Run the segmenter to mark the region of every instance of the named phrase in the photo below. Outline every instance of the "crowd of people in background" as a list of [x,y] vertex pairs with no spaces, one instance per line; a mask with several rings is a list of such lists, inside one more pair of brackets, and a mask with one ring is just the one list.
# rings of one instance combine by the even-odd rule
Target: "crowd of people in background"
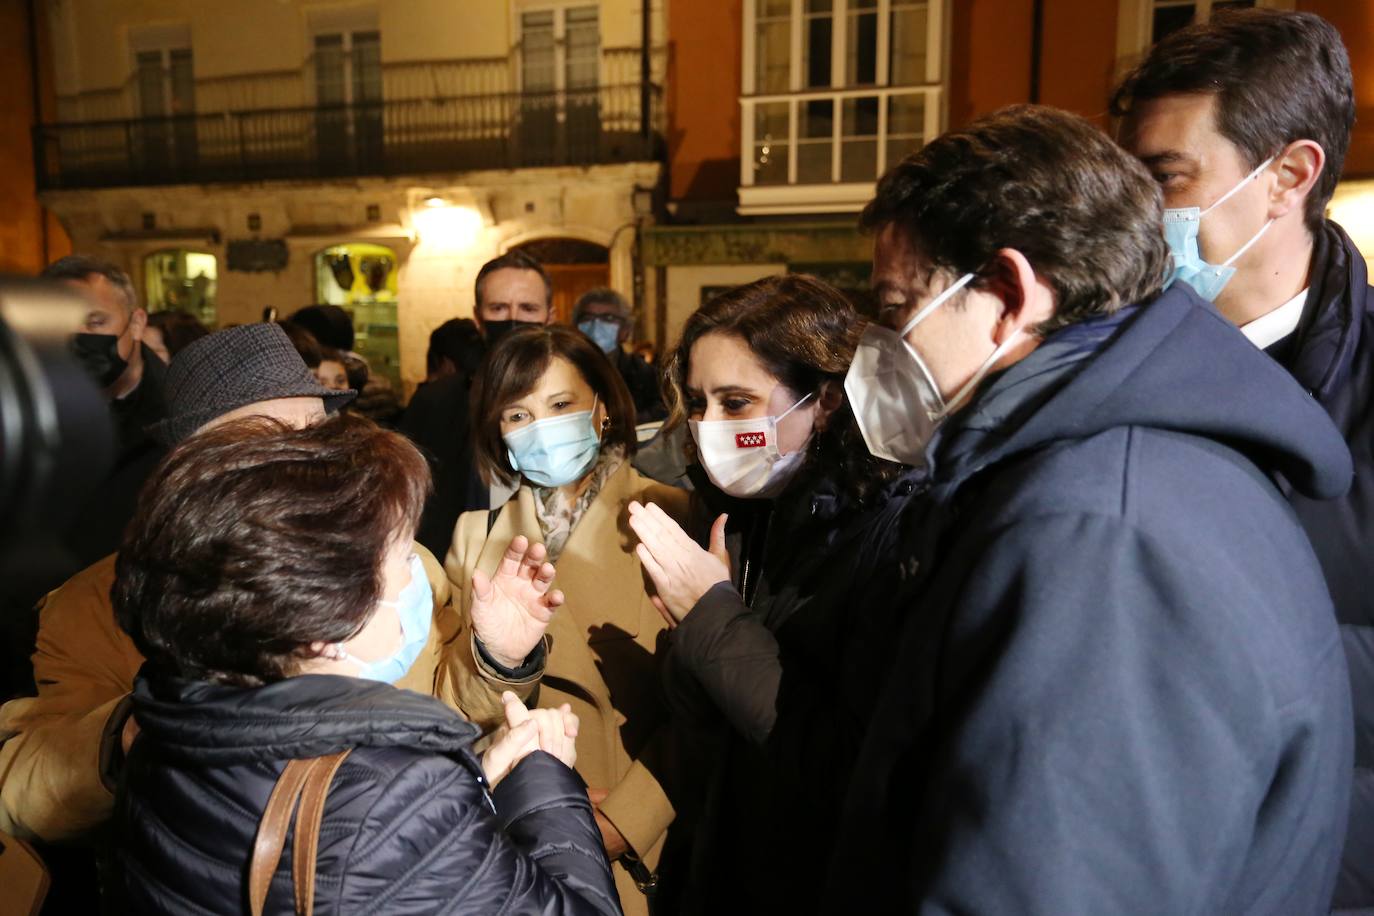
[[423,381],[407,402],[360,356],[347,310],[312,304],[282,320],[209,330],[185,313],[147,313],[119,267],[77,254],[44,271],[89,303],[71,352],[106,397],[117,436],[114,468],[63,533],[61,575],[4,612],[33,626],[0,716],[0,831],[35,844],[54,875],[53,912],[604,913],[1353,913],[1374,911],[1374,305],[1362,255],[1326,213],[1355,120],[1352,73],[1338,33],[1313,14],[1252,10],[1221,13],[1163,39],[1117,89],[1114,138],[1077,116],[1037,105],[1009,108],[932,139],[887,171],[859,220],[874,241],[872,322],[842,292],[807,274],[775,276],[724,291],[696,309],[664,352],[633,342],[635,308],[613,288],[585,292],[565,325],[554,322],[550,273],[518,249],[487,262],[475,277],[473,311],[431,331]]

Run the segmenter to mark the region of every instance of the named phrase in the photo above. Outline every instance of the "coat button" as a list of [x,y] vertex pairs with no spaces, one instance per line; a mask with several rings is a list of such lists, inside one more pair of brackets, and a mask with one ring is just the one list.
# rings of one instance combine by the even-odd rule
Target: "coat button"
[[904,496],[910,495],[914,488],[913,483],[909,480],[901,481],[898,490],[899,495]]

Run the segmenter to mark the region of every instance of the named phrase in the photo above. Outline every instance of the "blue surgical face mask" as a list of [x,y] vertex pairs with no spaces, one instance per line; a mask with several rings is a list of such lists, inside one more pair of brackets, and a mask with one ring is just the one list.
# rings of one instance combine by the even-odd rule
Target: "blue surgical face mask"
[[1272,218],[1245,244],[1220,265],[1213,265],[1202,258],[1197,244],[1201,218],[1228,200],[1271,164],[1275,157],[1270,157],[1204,211],[1197,207],[1165,209],[1164,214],[1165,237],[1173,260],[1172,273],[1166,287],[1177,281],[1187,282],[1204,300],[1213,301],[1237,270],[1231,265],[1262,237],[1272,223]]
[[595,462],[601,443],[593,422],[596,400],[592,410],[535,421],[504,436],[511,467],[533,484],[545,487],[559,487],[579,480]]
[[589,318],[584,320],[577,325],[578,329],[587,336],[605,353],[610,354],[618,347],[621,326],[619,322],[602,318]]
[[409,564],[411,580],[402,590],[395,602],[381,601],[379,606],[396,608],[401,624],[403,639],[402,645],[396,652],[385,658],[369,662],[351,655],[339,644],[338,657],[351,660],[361,667],[356,677],[394,684],[406,675],[427,643],[433,618],[433,596],[423,563],[417,555],[412,555]]

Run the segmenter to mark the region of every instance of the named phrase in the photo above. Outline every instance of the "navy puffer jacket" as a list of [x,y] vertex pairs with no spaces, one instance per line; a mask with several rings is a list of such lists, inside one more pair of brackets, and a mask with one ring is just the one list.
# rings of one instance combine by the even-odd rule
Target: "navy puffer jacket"
[[[126,908],[139,913],[247,913],[247,876],[254,837],[273,785],[289,760],[353,749],[333,778],[324,812],[318,850],[315,914],[542,913],[616,914],[621,911],[583,783],[572,770],[542,751],[529,755],[489,794],[471,744],[479,731],[435,699],[382,684],[337,676],[305,675],[254,689],[149,677],[146,668],[134,687],[134,714],[142,730],[130,754],[116,808]],[[293,914],[290,834],[267,900],[267,913]]]

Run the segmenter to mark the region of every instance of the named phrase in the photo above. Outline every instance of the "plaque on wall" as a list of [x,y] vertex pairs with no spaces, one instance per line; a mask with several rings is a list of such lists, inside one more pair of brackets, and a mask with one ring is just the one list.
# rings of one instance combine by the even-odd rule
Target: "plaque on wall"
[[246,272],[280,271],[286,267],[288,260],[288,247],[285,240],[231,240],[226,243],[226,265],[228,270]]

